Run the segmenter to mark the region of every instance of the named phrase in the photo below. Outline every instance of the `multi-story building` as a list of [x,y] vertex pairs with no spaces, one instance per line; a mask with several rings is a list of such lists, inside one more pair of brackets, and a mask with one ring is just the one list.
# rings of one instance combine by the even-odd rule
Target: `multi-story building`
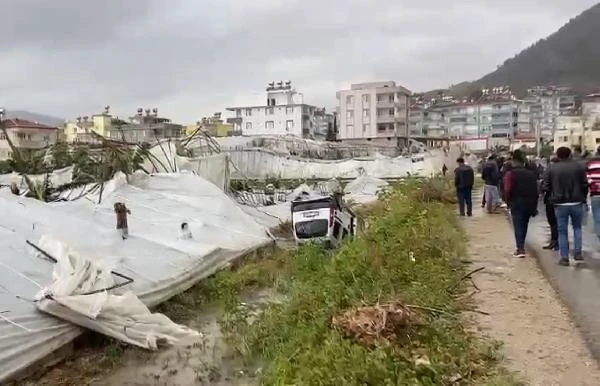
[[204,132],[214,137],[223,137],[237,135],[241,135],[241,131],[235,132],[233,125],[229,123],[225,123],[221,117],[221,113],[217,112],[211,117],[204,117],[199,121],[194,124],[186,126],[185,131],[185,135],[191,135],[195,134],[200,127]]
[[581,109],[584,127],[588,129],[600,130],[600,93],[586,95],[582,100],[582,109]]
[[110,132],[110,139],[131,143],[151,143],[157,140],[172,138],[179,138],[183,136],[184,129],[182,125],[178,124],[172,123],[170,119],[158,116],[158,109],[145,109],[139,108],[134,116],[130,117],[128,122],[119,122],[114,124]]
[[11,149],[8,140],[18,149],[29,150],[35,150],[42,149],[55,144],[58,138],[58,128],[52,127],[22,119],[16,118],[10,119],[3,119],[2,124],[6,130],[7,138],[4,133],[0,130],[0,157],[3,159],[11,156]]
[[315,106],[304,104],[301,97],[302,95],[293,88],[290,81],[284,82],[270,82],[266,89],[267,105],[235,107],[230,107],[225,110],[235,113],[233,118],[228,118],[227,122],[233,124],[235,132],[241,131],[243,135],[291,135],[313,139],[316,126],[315,113],[317,109]]
[[584,147],[589,148],[589,144],[585,134],[586,134],[583,123],[582,116],[575,114],[564,114],[557,117],[553,144],[554,150],[560,147],[570,147],[574,145],[578,145]]
[[335,123],[334,114],[330,113],[327,113],[325,108],[317,108],[315,111],[315,129],[314,134],[316,139],[323,140],[327,139],[331,135],[335,135]]
[[67,121],[64,126],[63,131],[64,137],[66,141],[72,143],[76,142],[81,143],[99,143],[100,139],[97,137],[111,138],[111,128],[127,123],[109,113],[110,106],[105,106],[103,113],[93,114],[91,117],[87,116],[80,116],[73,120]]
[[537,86],[528,90],[527,95],[523,100],[523,104],[530,106],[530,110],[529,119],[532,133],[538,133],[542,138],[549,139],[554,138],[554,132],[557,128],[557,118],[562,114],[572,114],[577,110],[578,104],[577,96],[570,88],[550,86],[546,87]]
[[408,112],[408,99],[411,93],[408,89],[398,85],[393,81],[376,82],[352,84],[349,90],[342,90],[337,93],[339,117],[338,128],[338,139],[345,142],[356,142],[373,141],[381,145],[399,146],[407,144],[409,135],[408,126],[409,117]]

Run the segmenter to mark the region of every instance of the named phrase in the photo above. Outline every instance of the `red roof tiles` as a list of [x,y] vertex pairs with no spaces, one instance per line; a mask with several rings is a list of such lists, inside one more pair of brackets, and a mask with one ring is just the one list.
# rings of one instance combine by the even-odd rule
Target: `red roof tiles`
[[3,120],[4,127],[8,129],[40,129],[57,130],[57,128],[26,120],[18,118],[11,118]]

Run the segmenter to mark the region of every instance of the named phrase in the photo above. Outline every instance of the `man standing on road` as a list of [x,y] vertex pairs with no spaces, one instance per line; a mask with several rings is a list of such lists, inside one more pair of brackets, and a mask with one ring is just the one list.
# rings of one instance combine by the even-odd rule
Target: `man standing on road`
[[594,157],[590,159],[587,165],[587,177],[591,202],[592,215],[594,222],[594,229],[597,236],[600,240],[600,148],[599,146]]
[[549,194],[549,202],[555,206],[557,220],[560,257],[559,265],[569,266],[569,252],[568,227],[570,218],[574,234],[574,253],[573,257],[575,261],[583,261],[582,248],[582,222],[584,214],[584,205],[587,199],[588,185],[586,171],[579,162],[571,158],[571,150],[566,147],[559,147],[556,152],[558,162],[551,166],[544,181],[544,188]]
[[482,172],[482,178],[485,184],[484,191],[484,200],[487,206],[487,212],[491,214],[496,209],[498,205],[499,197],[498,185],[500,178],[500,174],[496,160],[496,156],[493,154],[489,156],[489,157],[487,162],[483,165]]
[[467,165],[462,157],[458,157],[457,162],[458,166],[454,171],[455,186],[458,200],[460,216],[465,216],[465,205],[466,207],[466,213],[468,217],[472,216],[472,192],[474,181],[474,172],[471,166]]
[[[547,221],[550,227],[551,235],[549,243],[542,249],[553,250],[558,250],[558,235],[557,220],[554,205],[550,201],[550,192],[546,190],[543,183],[542,184],[543,200],[545,205],[545,209]],[[543,177],[544,181],[547,177],[546,176],[549,172],[550,167],[558,161],[558,157],[552,157],[550,163],[544,172]]]
[[537,215],[538,193],[538,183],[536,173],[530,169],[525,167],[526,161],[526,156],[521,150],[514,150],[512,157],[512,167],[506,173],[504,182],[506,203],[509,205],[515,236],[516,250],[513,255],[514,257],[525,258],[525,244],[530,218]]

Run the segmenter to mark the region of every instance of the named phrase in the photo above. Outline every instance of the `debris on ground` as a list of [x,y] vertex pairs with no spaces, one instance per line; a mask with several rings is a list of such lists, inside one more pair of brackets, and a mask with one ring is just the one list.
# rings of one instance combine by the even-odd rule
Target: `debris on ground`
[[[122,293],[114,293],[118,288],[133,283],[133,279],[112,271],[105,262],[87,260],[59,241],[43,236],[38,249],[46,257],[56,260],[53,273],[54,282],[40,291],[36,297],[36,303],[38,310],[83,327],[145,349],[156,350],[161,344],[173,344],[180,340],[200,336],[198,332],[185,326],[174,323],[165,315],[151,312],[141,300],[132,292],[128,290]],[[129,280],[118,285],[114,279],[115,275]]]
[[401,328],[419,324],[419,315],[408,307],[400,302],[390,302],[382,304],[377,304],[370,306],[364,306],[347,310],[343,314],[332,317],[332,326],[343,332],[346,336],[354,339],[360,343],[367,346],[375,346],[381,344],[387,345],[396,338],[396,331]]

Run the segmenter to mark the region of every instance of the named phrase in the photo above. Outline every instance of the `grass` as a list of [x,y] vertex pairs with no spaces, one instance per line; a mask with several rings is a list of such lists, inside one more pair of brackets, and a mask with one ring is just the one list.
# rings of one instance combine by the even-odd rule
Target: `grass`
[[[278,304],[269,304],[258,314],[236,304],[230,297],[223,325],[229,341],[249,360],[256,359],[263,363],[262,380],[264,384],[282,385],[289,384],[344,385],[366,384],[379,385],[413,384],[432,385],[457,383],[464,384],[518,384],[498,367],[499,359],[497,347],[480,341],[468,328],[460,313],[473,305],[464,299],[465,289],[461,279],[465,273],[460,260],[465,254],[465,236],[449,204],[455,200],[447,180],[432,179],[405,183],[383,197],[366,212],[368,228],[357,238],[348,242],[331,256],[317,246],[305,246],[281,263],[285,268],[280,280],[286,284],[278,288],[285,293],[286,301]],[[332,317],[348,309],[388,301],[399,301],[418,309],[423,323],[396,330],[394,335],[385,342],[372,347],[363,346],[331,326]],[[243,279],[222,281],[226,288],[237,288],[255,274],[239,273]]]

